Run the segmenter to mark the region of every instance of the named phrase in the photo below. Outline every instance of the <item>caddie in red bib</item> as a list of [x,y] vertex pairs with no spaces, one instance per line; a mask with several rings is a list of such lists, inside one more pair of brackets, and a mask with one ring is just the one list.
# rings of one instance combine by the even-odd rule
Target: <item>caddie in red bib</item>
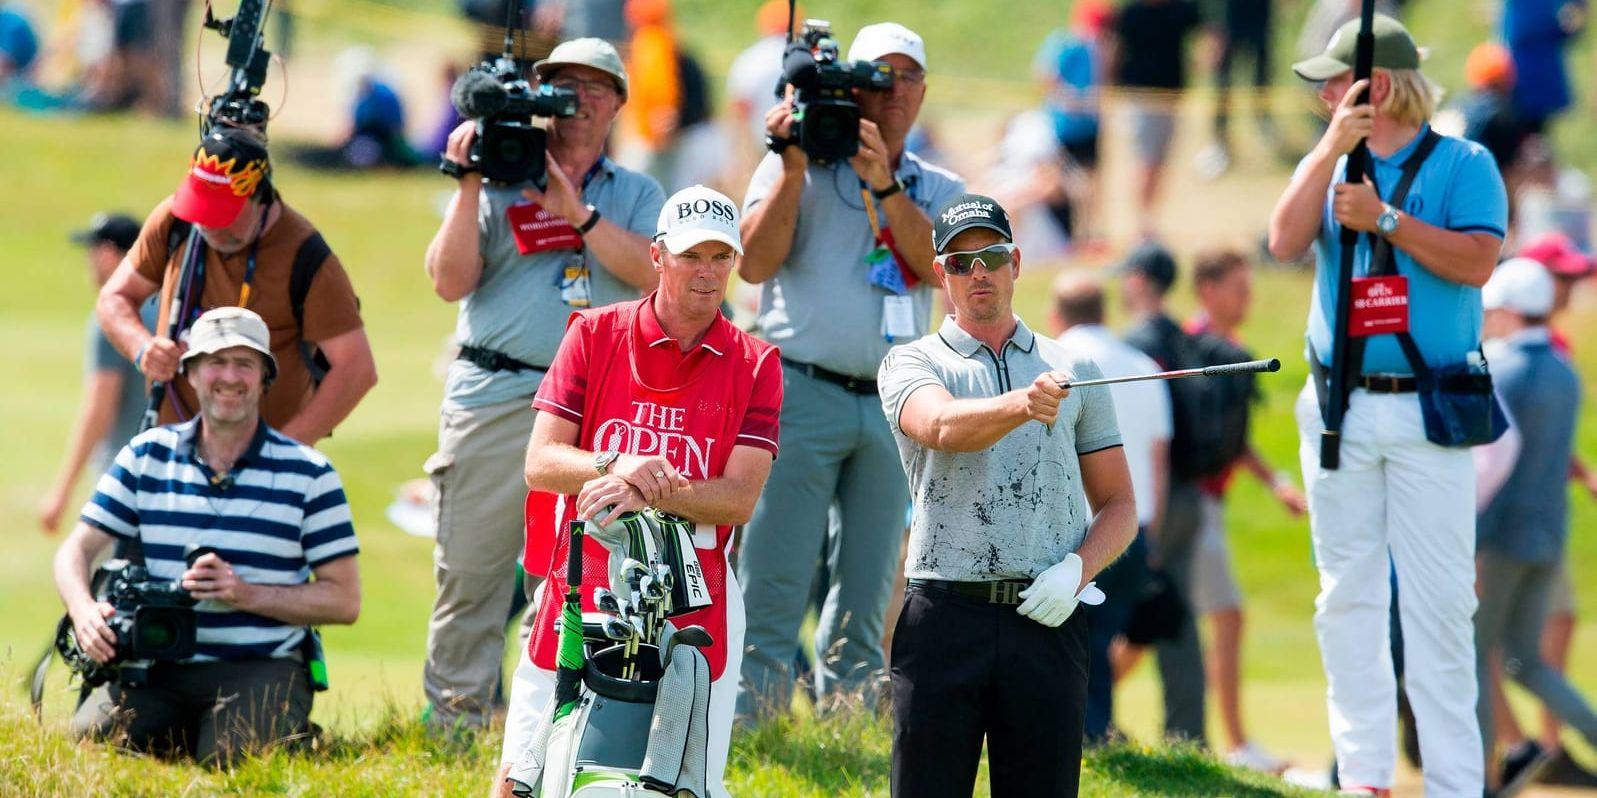
[[[527,680],[519,668],[510,709],[542,707],[552,685],[556,646],[555,621],[566,589],[564,568],[569,538],[557,532],[579,517],[606,525],[626,511],[654,507],[694,522],[693,541],[713,603],[672,619],[678,627],[701,624],[715,641],[704,651],[711,673],[707,780],[711,796],[726,796],[723,781],[745,632],[741,592],[726,559],[733,527],[748,520],[776,455],[783,380],[776,348],[737,329],[720,312],[730,274],[742,252],[736,204],[716,191],[698,185],[673,195],[662,208],[652,255],[660,287],[642,300],[573,313],[558,353],[532,404],[538,411],[527,456],[526,476],[530,488],[526,569],[545,576],[529,654],[536,678]],[[603,584],[609,577],[607,552],[591,539],[584,550],[584,584]],[[592,590],[583,590],[584,610],[593,610]]]

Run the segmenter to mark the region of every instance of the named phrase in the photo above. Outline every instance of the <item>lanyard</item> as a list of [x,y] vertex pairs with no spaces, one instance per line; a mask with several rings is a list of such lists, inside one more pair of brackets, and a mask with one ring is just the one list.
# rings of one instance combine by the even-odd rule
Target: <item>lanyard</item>
[[263,209],[259,227],[251,244],[238,302],[238,307],[247,308],[251,294],[252,283],[256,268],[258,249],[272,210],[272,202],[268,201]]
[[[885,247],[891,252],[906,288],[914,289],[919,283],[921,279],[907,266],[907,262],[897,248],[890,229],[882,226],[870,189],[863,179],[859,179],[860,191],[874,239],[875,245]],[[906,191],[914,184],[910,181],[906,181]],[[913,202],[913,194],[909,194],[910,198]]]

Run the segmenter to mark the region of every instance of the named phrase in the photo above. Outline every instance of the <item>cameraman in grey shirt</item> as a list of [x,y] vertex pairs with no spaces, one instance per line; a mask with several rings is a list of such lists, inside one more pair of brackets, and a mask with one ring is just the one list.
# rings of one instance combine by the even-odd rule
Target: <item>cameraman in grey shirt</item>
[[436,490],[435,602],[430,622],[424,680],[428,720],[435,728],[484,727],[500,686],[505,622],[512,598],[511,582],[523,541],[523,461],[533,422],[531,401],[557,349],[571,311],[637,298],[657,284],[648,248],[665,195],[653,179],[612,164],[603,154],[607,137],[627,96],[627,73],[613,46],[595,38],[565,42],[534,68],[541,82],[575,91],[580,99],[576,116],[549,120],[546,177],[542,185],[490,183],[469,166],[476,123],[468,121],[452,132],[444,158],[458,174],[459,187],[426,254],[426,270],[442,300],[460,303],[456,335],[462,353],[449,369],[440,421],[438,450],[425,463]]
[[906,569],[909,584],[892,646],[891,671],[894,723],[892,794],[896,797],[970,796],[986,738],[993,795],[1076,796],[1078,788],[1088,668],[1087,625],[1077,603],[1101,604],[1103,596],[1089,581],[1124,551],[1137,532],[1134,494],[1107,386],[1071,390],[1060,383],[1102,376],[1091,360],[1031,331],[1012,311],[1012,298],[1021,263],[1006,213],[989,197],[967,194],[944,206],[934,218],[935,267],[955,311],[936,333],[891,350],[878,372],[883,410],[895,436],[914,501]]

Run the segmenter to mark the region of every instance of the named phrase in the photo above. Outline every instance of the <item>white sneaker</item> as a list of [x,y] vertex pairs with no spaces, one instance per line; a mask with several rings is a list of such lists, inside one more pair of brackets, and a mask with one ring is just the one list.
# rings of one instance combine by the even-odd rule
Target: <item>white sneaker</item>
[[1225,754],[1225,761],[1228,765],[1271,774],[1282,774],[1290,763],[1271,754],[1251,740]]
[[1207,182],[1218,179],[1230,168],[1231,162],[1227,148],[1217,143],[1213,143],[1198,153],[1195,159],[1195,169],[1200,179]]
[[1332,785],[1328,769],[1324,767],[1314,768],[1294,767],[1288,768],[1281,774],[1283,781],[1290,785],[1309,789],[1325,791],[1332,789]]

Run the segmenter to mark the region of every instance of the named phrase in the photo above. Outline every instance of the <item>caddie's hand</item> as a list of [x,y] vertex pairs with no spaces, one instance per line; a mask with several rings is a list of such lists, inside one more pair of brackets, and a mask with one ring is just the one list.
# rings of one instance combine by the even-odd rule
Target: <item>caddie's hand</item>
[[1067,381],[1071,376],[1062,372],[1053,371],[1044,373],[1038,376],[1027,390],[1026,395],[1027,406],[1026,411],[1028,417],[1050,427],[1057,420],[1060,403],[1069,395],[1069,389],[1061,387],[1060,383]]
[[849,159],[851,166],[871,190],[885,190],[894,181],[887,147],[875,122],[862,118],[859,125],[859,148],[857,154]]
[[522,193],[525,198],[537,203],[550,213],[561,217],[574,226],[579,226],[587,221],[591,212],[581,198],[580,194],[551,153],[545,152],[547,181],[544,191],[531,187],[524,188]]
[[[470,151],[475,139],[475,121],[467,120],[456,127],[448,136],[444,157],[463,166],[471,166]],[[479,172],[473,171],[467,173],[460,178],[460,184],[474,187],[480,185],[482,178]]]
[[170,381],[176,376],[177,370],[184,347],[164,336],[153,337],[144,347],[142,355],[137,365],[140,371],[151,380],[162,382]]
[[579,518],[589,520],[600,526],[608,526],[626,512],[642,510],[650,504],[638,489],[612,472],[586,482],[578,493],[577,512]]
[[1372,133],[1375,114],[1375,107],[1368,103],[1358,103],[1360,92],[1370,83],[1367,79],[1354,82],[1345,93],[1333,111],[1332,117],[1319,145],[1332,156],[1339,156],[1350,152],[1360,140],[1367,138]]
[[1100,604],[1103,600],[1103,593],[1092,583],[1081,586],[1083,563],[1078,554],[1070,553],[1062,561],[1047,569],[1034,580],[1032,584],[1017,594],[1024,600],[1017,608],[1018,613],[1049,627],[1058,627],[1071,616],[1079,603]]
[[74,636],[79,646],[90,658],[99,663],[108,663],[115,655],[116,636],[105,621],[115,613],[114,608],[109,603],[88,601],[71,608],[68,613],[72,621]]
[[242,608],[248,601],[251,585],[238,576],[231,565],[214,552],[199,557],[192,566],[181,575],[181,585],[197,600],[216,600],[236,608]]
[[672,495],[688,486],[688,481],[665,457],[621,454],[611,466],[610,473],[620,478],[637,489],[650,504]]
[[1333,186],[1333,213],[1337,222],[1345,227],[1362,232],[1375,231],[1378,217],[1384,210],[1384,205],[1367,177],[1361,184],[1338,183]]

